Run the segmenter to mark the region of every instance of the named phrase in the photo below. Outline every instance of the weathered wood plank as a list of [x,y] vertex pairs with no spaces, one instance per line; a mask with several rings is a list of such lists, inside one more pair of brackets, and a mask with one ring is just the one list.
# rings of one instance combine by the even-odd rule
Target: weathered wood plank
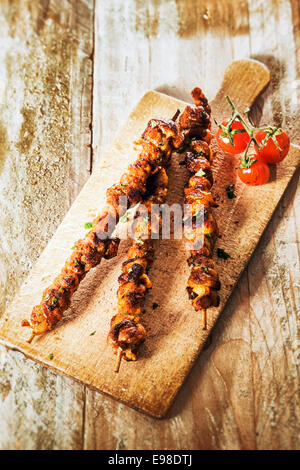
[[[27,0],[5,1],[0,4],[0,186],[1,190],[0,199],[1,226],[0,231],[0,314],[65,214],[75,196],[89,175],[91,155],[91,112],[93,32],[93,0],[43,0],[36,2]],[[83,388],[67,379],[58,376],[22,357],[19,353],[6,351],[1,345],[0,406],[0,448],[78,448],[82,446],[82,432]]]
[[[293,393],[295,384],[276,388],[274,372],[279,366],[281,377],[294,371],[288,337],[284,335],[280,342],[288,352],[288,358],[283,363],[281,350],[270,354],[266,350],[267,328],[272,327],[271,337],[276,339],[279,332],[276,320],[277,304],[273,302],[274,312],[270,313],[270,301],[279,299],[280,315],[285,308],[282,302],[288,300],[289,305],[284,313],[283,324],[290,315],[290,301],[293,297],[298,273],[294,264],[298,255],[299,211],[299,196],[290,198],[296,184],[295,179],[274,216],[280,215],[280,223],[276,223],[269,236],[265,235],[250,264],[249,275],[245,272],[236,291],[213,334],[211,346],[202,353],[172,409],[170,418],[161,422],[147,417],[92,391],[88,392],[85,429],[85,448],[238,448],[299,447],[294,419],[300,407]],[[95,89],[94,112],[96,119],[94,131],[95,162],[100,159],[104,148],[108,144],[130,109],[146,88],[157,88],[179,98],[187,99],[188,90],[200,83],[211,98],[219,84],[226,65],[234,59],[248,57],[251,53],[260,60],[266,61],[268,66],[282,78],[287,60],[290,68],[296,67],[298,81],[300,63],[299,4],[297,0],[275,2],[258,0],[225,2],[170,1],[126,2],[132,4],[124,9],[124,2],[119,1],[107,2],[97,0],[96,20],[98,24],[96,35]],[[231,384],[221,378],[229,379],[225,361],[210,359],[222,343],[234,344],[237,358],[242,355],[246,365],[241,376],[235,373]],[[249,396],[246,405],[248,421],[244,420],[240,430],[232,425],[235,416],[230,400],[225,397],[228,390],[239,414],[244,392]],[[18,29],[22,30],[27,14],[18,14],[18,9],[30,2],[6,2],[10,22],[18,17]],[[16,245],[18,266],[22,263],[24,271],[29,269],[22,254],[30,250],[29,241],[24,252],[24,243],[20,238],[24,233],[22,228]],[[11,293],[20,281],[20,271],[6,273],[6,255],[0,277],[12,284]],[[9,191],[7,198],[13,194],[20,207],[19,220],[29,212],[21,207],[22,197],[28,193],[22,184],[17,192]],[[15,426],[12,416],[13,410],[9,406],[4,417],[11,425],[10,438],[5,441],[6,448],[13,447]],[[7,130],[0,127],[0,161],[5,159]],[[260,315],[261,330],[252,314],[247,318],[250,302],[254,311],[264,312],[265,319]],[[44,232],[42,246],[54,230],[54,226],[50,222]],[[253,376],[257,390],[251,406],[251,394],[248,387]],[[15,226],[15,221],[6,217],[7,239]],[[267,100],[265,106],[265,118],[273,115],[272,103]],[[3,42],[7,41],[5,24],[0,14]],[[287,94],[285,87],[280,86],[277,93],[281,100]],[[12,127],[9,131],[10,139],[18,142],[18,128],[13,135]],[[282,261],[279,273],[284,279],[278,283],[277,258]],[[264,377],[270,380],[272,400],[268,401],[268,382]],[[286,61],[278,63],[273,59],[279,53]],[[25,437],[21,432],[18,446],[23,447]],[[254,266],[259,265],[259,277],[254,269],[251,273],[252,261]],[[6,117],[8,123],[15,114],[13,109]],[[58,209],[57,216],[52,222],[58,226],[60,214]],[[274,421],[279,427],[273,441]],[[249,347],[249,327],[254,341]],[[278,297],[277,292],[283,287],[284,296]],[[282,243],[282,236],[289,236],[287,243]],[[1,85],[1,104],[5,94]],[[265,364],[256,360],[256,352]],[[46,11],[47,2],[40,2]],[[10,42],[12,54],[15,44]],[[240,438],[246,431],[248,438]],[[34,252],[35,259],[41,248]],[[35,433],[31,441],[38,440]],[[52,429],[47,439],[52,439]],[[61,449],[61,441],[55,444]],[[33,3],[31,10],[37,8]]]
[[92,48],[92,2],[75,1],[71,2],[57,0],[38,2],[25,1],[3,1],[0,6],[1,107],[0,140],[1,151],[0,180],[1,191],[0,202],[1,221],[0,238],[1,261],[0,266],[1,305],[2,312],[6,301],[10,298],[54,231],[89,174],[91,134],[89,127],[91,122]]
[[211,0],[205,3],[194,0],[179,0],[149,1],[133,0],[129,2],[96,0],[95,23],[95,48],[93,113],[94,117],[93,135],[94,161],[99,161],[104,150],[110,143],[116,132],[136,102],[147,89],[154,89],[185,101],[190,101],[190,90],[199,83],[204,89],[209,99],[213,98],[220,87],[224,71],[232,60],[249,57],[250,53],[249,40],[248,11],[247,2]]
[[[281,305],[270,304],[270,294],[274,280],[274,265],[269,261],[274,252],[273,237],[281,238],[282,231],[288,237],[295,237],[294,230],[286,230],[291,223],[289,213],[299,209],[300,202],[299,191],[296,195],[297,175],[292,183],[291,188],[281,202],[271,223],[250,262],[249,268],[250,274],[246,270],[224,311],[211,336],[211,344],[200,356],[166,418],[158,421],[134,411],[123,405],[92,391],[87,390],[85,433],[85,445],[87,449],[153,449],[157,448],[190,449],[280,449],[299,448],[299,398],[297,394],[298,379],[296,366],[299,362],[299,344],[290,345],[288,337],[281,341],[275,351],[268,350],[268,342],[280,337]],[[292,287],[299,277],[289,266],[293,266],[291,259],[293,253],[287,248],[284,253],[280,252],[281,261]],[[287,312],[293,322],[298,308]],[[259,316],[260,326],[256,318],[257,311],[264,313]],[[282,360],[282,356],[286,356],[290,367]],[[272,285],[265,287],[272,279]],[[286,214],[284,218],[280,216],[282,212]]]
[[[275,312],[271,313],[269,305],[279,287],[268,281],[273,277],[278,258],[285,267],[284,298],[293,297],[299,276],[297,269],[299,221],[295,218],[299,211],[299,196],[294,193],[297,182],[295,177],[273,218],[280,219],[281,230],[278,236],[279,224],[272,224],[264,236],[255,253],[236,290],[211,336],[211,345],[200,356],[171,410],[170,415],[162,421],[153,420],[93,391],[87,392],[85,435],[85,448],[183,448],[291,448],[300,446],[295,425],[295,417],[299,411],[299,404],[295,395],[296,377],[289,390],[290,398],[285,399],[284,387],[277,389],[277,400],[268,403],[268,381],[263,380],[264,370],[259,367],[259,359],[268,361],[268,354],[265,350],[268,330],[258,339],[253,331],[259,332],[253,313],[249,314],[250,306],[260,305],[266,316],[263,329],[284,305],[275,306]],[[296,57],[297,80],[299,77],[299,3],[292,0],[292,20],[290,2],[243,1],[237,2],[206,2],[154,2],[144,3],[148,15],[142,15],[142,6],[130,15],[120,7],[105,21],[107,13],[102,1],[98,0],[96,14],[96,58],[109,71],[108,56],[104,54],[104,41],[118,51],[124,47],[125,62],[132,65],[126,69],[115,60],[115,72],[120,84],[129,83],[125,92],[121,85],[112,89],[116,100],[129,107],[135,96],[135,92],[142,88],[141,82],[185,100],[187,91],[195,84],[201,84],[211,99],[220,83],[220,75],[231,60],[250,56],[266,62],[273,75],[272,90],[278,90],[277,74],[282,77],[285,67],[284,63],[274,60],[274,46],[291,63],[288,67],[294,74],[294,53]],[[283,372],[295,374],[295,365],[291,364],[291,353],[298,354],[288,345],[288,337],[284,346],[270,362],[266,377],[272,381],[277,367]],[[110,111],[102,107],[101,125],[96,123],[94,147],[108,144],[111,131],[105,117]],[[95,94],[94,109],[98,107],[100,93],[109,95],[110,82],[102,71],[101,76],[95,76]],[[140,15],[144,18],[144,29],[116,36],[121,12],[123,26],[127,22],[140,24]],[[272,119],[274,108],[268,99],[269,91],[265,95],[264,119]],[[272,413],[276,414],[276,407],[280,408],[276,438],[272,440]],[[284,86],[280,87],[280,99],[290,97],[290,87],[295,97],[294,84],[290,84],[286,93]],[[227,358],[232,350],[242,363],[228,366]],[[270,234],[278,240],[278,255],[274,256]],[[261,277],[255,277],[255,267],[263,263],[265,271]],[[146,33],[145,21],[149,32],[149,25],[156,25],[149,39]],[[295,311],[289,307],[285,318],[295,318]],[[281,233],[289,237],[289,244],[281,243]],[[259,288],[262,282],[269,284],[262,294]],[[232,373],[239,365],[243,365],[241,373]],[[288,353],[289,368],[282,359]],[[273,338],[280,333],[275,327],[272,333]],[[258,12],[264,8],[263,16]],[[291,284],[287,289],[287,278]],[[284,413],[283,402],[287,405]],[[291,225],[297,227],[290,231]]]
[[[26,341],[28,334],[21,326],[21,319],[30,317],[32,306],[37,304],[48,279],[44,279],[47,268],[50,279],[54,277],[70,254],[70,248],[76,239],[81,238],[90,208],[105,205],[105,188],[115,183],[116,171],[124,171],[130,161],[134,161],[137,155],[130,151],[130,145],[151,117],[172,115],[177,108],[183,109],[183,103],[161,94],[148,91],[139,103],[105,155],[105,172],[101,166],[95,170],[30,274],[19,293],[10,305],[0,326],[0,337],[6,342],[19,348],[31,357],[104,392],[113,395],[122,401],[156,416],[165,414],[208,335],[232,291],[276,206],[297,166],[300,150],[292,148],[287,158],[280,165],[276,179],[259,188],[251,188],[236,182],[237,199],[229,200],[224,189],[236,179],[234,168],[239,162],[217,151],[213,169],[215,182],[214,192],[218,194],[219,207],[214,211],[222,232],[222,241],[217,243],[231,255],[226,262],[216,259],[221,283],[220,307],[209,310],[206,332],[200,330],[199,324],[200,318],[193,310],[183,288],[188,277],[184,241],[164,240],[159,244],[151,272],[153,279],[152,296],[144,303],[147,313],[143,321],[149,333],[141,358],[137,363],[124,365],[116,378],[113,372],[113,356],[107,346],[106,336],[114,302],[117,283],[124,244],[117,258],[103,263],[88,274],[73,297],[64,322],[54,331],[37,338],[29,345]],[[250,106],[269,80],[269,71],[257,61],[242,60],[235,62],[226,69],[221,87],[223,93],[219,92],[211,104],[212,111],[218,120],[222,119],[224,95],[229,93],[235,101],[244,107]],[[170,180],[167,202],[171,205],[181,200],[186,179],[178,163],[180,155],[173,159],[169,170]],[[159,303],[159,314],[151,308],[154,298]],[[89,340],[92,325],[97,332],[96,336]],[[168,266],[166,270],[165,260],[168,256]],[[173,295],[166,295],[168,288]],[[253,82],[247,80],[251,74]],[[164,329],[160,318],[164,318]]]
[[[247,310],[239,309],[242,294],[248,289],[243,277],[239,283],[234,295],[225,309],[211,337],[212,344],[201,353],[170,411],[164,420],[156,420],[138,413],[120,404],[91,391],[87,392],[86,411],[86,433],[85,444],[87,448],[148,449],[234,449],[255,447],[255,437],[252,399],[251,376],[245,372],[251,367],[251,359],[249,353],[249,320],[245,324],[244,320]],[[235,311],[235,318],[231,319],[232,311]],[[236,361],[237,354],[241,361]]]
[[299,337],[299,313],[300,309],[299,300],[299,245],[297,241],[296,219],[292,214],[300,211],[299,173],[294,179],[287,193],[271,221],[263,239],[249,266],[248,272],[250,309],[251,341],[251,348],[253,356],[253,386],[255,393],[255,415],[258,447],[272,449],[298,449],[300,444],[299,435],[300,412],[299,377],[299,338],[297,341],[297,329]]
[[30,450],[81,449],[83,445],[82,427],[84,395],[84,387],[71,380],[56,374],[43,367],[28,360],[19,352],[6,350],[2,345],[0,351],[0,451],[9,449],[16,450]]
[[[297,188],[299,172],[289,187],[265,234],[258,249],[255,253],[248,269],[251,341],[253,359],[253,378],[255,417],[258,447],[270,449],[299,449],[300,398],[299,393],[299,255],[299,224],[300,192]],[[284,126],[288,128],[293,141],[299,145],[300,76],[299,71],[299,26],[296,7],[282,0],[274,2],[249,2],[251,54],[264,62],[276,72],[270,87],[263,98],[265,103],[262,121],[267,123],[284,115]]]

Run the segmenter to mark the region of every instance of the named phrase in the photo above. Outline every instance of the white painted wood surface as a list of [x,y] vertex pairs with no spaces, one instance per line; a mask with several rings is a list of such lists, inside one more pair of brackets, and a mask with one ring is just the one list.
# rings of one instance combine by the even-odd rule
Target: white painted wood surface
[[[74,198],[89,175],[91,154],[91,132],[89,126],[91,122],[93,26],[93,1],[61,0],[42,1],[20,0],[14,2],[3,0],[0,5],[0,209],[1,218],[0,239],[0,304],[3,312],[6,301],[10,300],[23,279],[61,221]],[[82,446],[82,430],[83,389],[62,377],[57,377],[43,368],[25,360],[20,354],[7,351],[1,346],[0,387],[0,448],[77,448]]]
[[[1,240],[1,299],[9,298],[59,223],[88,173],[90,149],[82,150],[78,162],[70,150],[68,162],[64,163],[61,142],[74,148],[79,145],[78,135],[88,135],[86,145],[90,143],[89,125],[93,119],[93,160],[97,161],[126,116],[144,90],[154,88],[186,100],[191,87],[200,84],[211,99],[219,85],[226,66],[233,60],[251,56],[267,63],[274,77],[271,89],[265,93],[263,120],[271,120],[283,109],[295,142],[299,144],[298,135],[299,77],[300,67],[299,4],[297,0],[208,1],[187,0],[113,1],[96,0],[93,114],[80,119],[82,98],[87,111],[90,97],[88,87],[80,95],[73,84],[70,95],[74,112],[68,123],[59,128],[62,140],[51,138],[51,129],[60,115],[52,104],[57,99],[64,100],[64,92],[53,95],[50,87],[42,88],[39,79],[48,61],[65,78],[66,70],[72,70],[71,77],[89,76],[91,47],[80,46],[73,58],[74,68],[65,58],[59,59],[62,49],[53,49],[53,42],[58,45],[68,30],[77,45],[77,34],[91,45],[93,2],[58,2],[68,7],[60,9],[61,21],[50,24],[47,11],[57,10],[57,1],[19,1],[1,3],[0,14],[2,43],[1,54],[8,53],[14,58],[10,61],[2,57],[1,96],[0,130]],[[6,364],[0,375],[0,448],[47,448],[48,444],[53,448],[137,448],[284,449],[299,448],[299,339],[297,335],[299,304],[299,191],[296,176],[288,189],[211,338],[211,343],[201,355],[166,419],[160,421],[147,417],[103,396],[55,375],[25,359],[18,353],[1,349],[1,364]],[[45,114],[37,119],[37,129],[21,136],[22,108],[35,108],[45,101]],[[64,413],[58,413],[55,425],[51,414],[41,412],[41,404],[46,409],[52,397],[64,396]],[[45,170],[36,183],[36,169],[27,157],[34,154],[25,148],[29,141],[31,148],[42,148],[40,165]],[[45,30],[37,37],[39,14],[47,20]],[[52,407],[59,409],[62,402],[55,398]],[[67,410],[75,414],[71,428]],[[74,119],[83,132],[75,131]],[[69,57],[73,48],[63,47]],[[39,406],[27,405],[28,399]],[[46,431],[39,440],[41,427]],[[55,167],[54,160],[58,155],[59,161]],[[50,387],[42,386],[45,379]],[[20,423],[26,413],[27,420]]]

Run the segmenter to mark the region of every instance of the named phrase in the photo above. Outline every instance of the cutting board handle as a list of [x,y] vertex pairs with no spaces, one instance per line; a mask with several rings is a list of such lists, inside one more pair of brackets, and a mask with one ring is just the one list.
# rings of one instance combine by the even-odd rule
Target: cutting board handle
[[214,109],[221,112],[221,108],[226,104],[225,97],[228,94],[236,106],[242,111],[246,108],[251,106],[260,93],[266,88],[270,80],[270,73],[267,67],[261,62],[251,59],[245,59],[232,62],[226,69],[220,89],[211,104]]

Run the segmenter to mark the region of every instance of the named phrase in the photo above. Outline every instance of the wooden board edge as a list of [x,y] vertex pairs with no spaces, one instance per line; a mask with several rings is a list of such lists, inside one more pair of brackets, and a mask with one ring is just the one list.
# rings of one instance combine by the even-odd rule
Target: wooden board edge
[[[155,403],[150,406],[136,407],[129,401],[124,401],[120,398],[115,397],[109,393],[102,389],[101,390],[92,384],[66,372],[66,371],[53,365],[50,361],[40,360],[36,357],[32,356],[29,352],[17,344],[14,344],[7,340],[1,333],[1,327],[0,330],[0,343],[9,348],[20,352],[29,358],[61,374],[71,378],[77,382],[87,385],[88,387],[114,399],[115,400],[125,404],[138,411],[152,416],[156,418],[160,419],[165,417],[192,368],[203,347],[204,346],[200,346],[191,358],[185,369],[181,373],[183,378],[173,394],[169,396],[166,404],[162,407],[159,406],[160,402],[155,407]],[[281,200],[287,190],[299,166],[299,163],[298,166],[294,167],[284,190],[273,209],[269,220],[265,226],[261,236],[263,235]],[[160,95],[184,105],[186,103],[154,90],[149,90],[143,94],[139,102],[146,96],[150,94]],[[231,296],[244,270],[243,270],[234,284],[231,293],[224,304],[224,308]],[[249,257],[248,261],[245,267],[247,267],[260,240],[259,238]],[[213,330],[217,321],[220,316],[221,312],[214,322],[210,334]],[[124,126],[122,126],[112,143],[117,139],[119,133]],[[127,119],[134,113],[136,107],[135,107]],[[292,144],[295,149],[299,150],[299,147]],[[0,321],[0,328],[1,326],[1,319]],[[80,193],[75,200],[79,197]]]
[[[243,275],[256,251],[257,247],[265,233],[280,203],[286,194],[292,182],[300,168],[300,159],[298,165],[294,170],[282,194],[274,208],[271,215],[269,220],[264,229],[261,235],[251,253],[248,259],[247,263],[237,279],[234,284],[230,294],[226,300],[224,305],[218,316],[215,320],[209,333],[208,337],[212,334],[214,330],[219,319],[235,291],[237,285],[242,276]],[[205,343],[201,346],[200,346],[190,364],[186,369],[184,379],[179,387],[174,394],[171,401],[163,410],[161,415],[157,416],[159,418],[163,418],[167,414],[171,407],[177,395],[181,389],[184,383],[187,379],[196,361],[204,347]],[[291,144],[291,147],[298,148],[300,153],[300,149],[298,145]]]
[[[60,227],[64,222],[70,211],[72,207],[77,201],[82,193],[85,189],[94,173],[103,169],[100,161],[95,167],[93,171],[88,179],[84,184],[78,194],[72,202],[68,210],[57,228],[54,232],[44,248],[19,287],[14,295],[13,299],[9,302],[0,318],[0,339],[6,337],[1,334],[1,328],[4,321],[5,315],[14,299],[18,296],[23,287],[31,273],[34,269],[40,258],[44,252],[47,248],[49,243],[56,234]],[[161,96],[165,98],[173,100],[182,106],[186,106],[188,103],[175,98],[163,93],[151,89],[145,91],[135,105],[120,127],[117,131],[115,136],[112,140],[109,146],[103,154],[103,159],[105,159],[105,155],[109,153],[110,148],[114,146],[118,139],[119,134],[121,134],[123,130],[126,126],[127,121],[131,119],[140,103],[149,95]],[[106,203],[103,201],[103,205]]]

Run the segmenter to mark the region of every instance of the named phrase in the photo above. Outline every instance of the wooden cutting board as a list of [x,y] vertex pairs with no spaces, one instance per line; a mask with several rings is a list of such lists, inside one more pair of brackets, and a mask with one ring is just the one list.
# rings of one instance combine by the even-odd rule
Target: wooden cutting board
[[[193,309],[187,297],[185,287],[189,272],[186,262],[187,254],[182,240],[162,240],[156,242],[156,258],[150,274],[154,286],[147,296],[143,320],[148,332],[146,343],[142,346],[139,360],[134,363],[123,362],[119,374],[113,373],[115,357],[105,342],[111,318],[115,311],[116,303],[117,279],[130,242],[122,241],[118,257],[103,263],[87,275],[75,295],[63,321],[52,331],[28,344],[29,330],[20,326],[22,319],[30,316],[31,308],[40,301],[42,291],[59,272],[75,241],[85,234],[84,223],[92,220],[104,202],[106,188],[117,181],[130,162],[138,157],[132,146],[132,142],[139,137],[149,118],[171,117],[177,108],[184,109],[185,103],[150,90],[144,95],[131,114],[110,148],[103,156],[102,163],[93,173],[3,317],[0,326],[0,339],[3,344],[21,351],[29,357],[104,393],[108,394],[129,405],[157,417],[164,416],[207,338],[248,261],[282,195],[298,165],[300,152],[292,144],[288,157],[273,169],[271,181],[266,185],[254,188],[245,186],[236,179],[236,158],[218,152],[214,164],[214,192],[219,204],[215,212],[222,236],[217,244],[232,256],[227,260],[216,259],[222,285],[220,307],[208,310],[208,331],[201,331],[201,318]],[[267,68],[257,61],[243,60],[231,64],[227,70],[220,90],[211,104],[213,115],[218,121],[231,114],[224,97],[228,93],[241,110],[251,105],[260,92],[267,86],[270,77]],[[180,158],[174,157],[169,173],[169,204],[183,201],[183,189],[188,177],[186,170],[178,164]],[[237,198],[231,200],[226,197],[225,187],[235,183]],[[157,309],[152,309],[153,301],[159,305]]]

